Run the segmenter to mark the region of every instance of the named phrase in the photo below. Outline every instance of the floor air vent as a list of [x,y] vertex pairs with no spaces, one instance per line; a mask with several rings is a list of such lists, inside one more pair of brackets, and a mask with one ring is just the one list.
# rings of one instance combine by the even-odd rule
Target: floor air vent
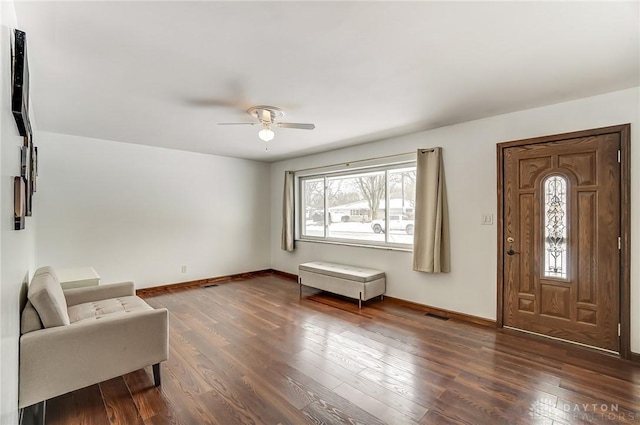
[[432,313],[426,313],[425,316],[441,320],[446,321],[450,319],[447,317]]
[[220,286],[216,283],[210,283],[208,284],[203,285],[200,287],[204,288],[215,287]]

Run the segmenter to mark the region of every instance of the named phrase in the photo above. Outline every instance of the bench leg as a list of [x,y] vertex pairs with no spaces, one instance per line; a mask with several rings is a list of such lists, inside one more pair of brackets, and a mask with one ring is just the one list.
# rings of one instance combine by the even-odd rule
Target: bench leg
[[154,385],[157,387],[161,385],[161,379],[160,364],[158,363],[153,365],[153,369]]

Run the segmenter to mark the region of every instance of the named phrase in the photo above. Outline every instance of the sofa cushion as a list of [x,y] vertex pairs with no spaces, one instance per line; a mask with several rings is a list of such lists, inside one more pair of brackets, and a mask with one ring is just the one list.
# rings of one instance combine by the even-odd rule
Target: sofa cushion
[[42,267],[37,270],[29,286],[28,293],[28,298],[40,317],[40,319],[45,328],[58,326],[69,325],[70,323],[66,305],[66,300],[59,282],[52,267]]
[[124,314],[132,312],[148,310],[154,310],[147,303],[137,296],[126,296],[115,298],[102,300],[70,306],[68,310],[70,320],[73,324],[85,321],[99,319],[105,316],[117,314]]
[[33,306],[29,300],[26,304],[22,312],[21,323],[21,334],[23,334],[38,330],[43,329],[43,326],[38,313]]

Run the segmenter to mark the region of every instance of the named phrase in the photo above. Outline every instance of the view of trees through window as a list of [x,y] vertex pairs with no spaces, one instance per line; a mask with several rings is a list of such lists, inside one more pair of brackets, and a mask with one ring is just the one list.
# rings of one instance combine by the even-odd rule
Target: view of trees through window
[[303,238],[355,241],[377,245],[394,245],[398,244],[409,245],[413,242],[416,171],[414,164],[409,166],[382,168],[345,174],[307,177],[300,180],[302,207],[302,219],[301,234]]

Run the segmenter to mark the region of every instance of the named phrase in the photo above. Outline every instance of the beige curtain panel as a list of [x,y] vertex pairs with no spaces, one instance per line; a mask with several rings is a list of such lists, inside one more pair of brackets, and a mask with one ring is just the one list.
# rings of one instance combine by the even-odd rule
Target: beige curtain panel
[[430,273],[450,272],[450,247],[449,224],[445,177],[442,153],[442,148],[437,147],[430,149],[420,149],[417,153],[417,176],[415,202],[415,220],[413,258],[413,270]]
[[290,171],[286,171],[284,181],[283,205],[282,220],[282,230],[281,249],[287,251],[294,251],[294,172]]

